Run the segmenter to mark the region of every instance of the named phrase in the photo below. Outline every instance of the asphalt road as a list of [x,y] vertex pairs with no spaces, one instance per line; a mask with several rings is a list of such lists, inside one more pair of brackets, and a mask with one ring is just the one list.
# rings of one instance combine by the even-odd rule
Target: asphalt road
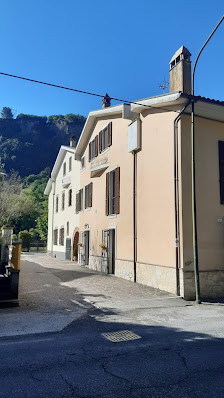
[[[84,294],[78,289],[67,288],[64,292],[64,303],[57,311],[64,311],[68,307],[70,299],[74,295],[77,307],[83,309],[83,313],[73,321],[59,331],[24,334],[0,338],[0,398],[53,398],[66,397],[85,398],[106,397],[110,398],[181,397],[219,398],[224,396],[224,347],[222,318],[223,314],[223,306],[202,306],[198,309],[193,306],[180,306],[174,303],[171,308],[169,303],[174,300],[167,301],[167,307],[158,307],[129,309],[128,300],[124,300],[124,307],[128,310],[121,313],[112,296],[112,304],[110,309],[107,296],[104,305],[98,303],[97,308],[90,301],[86,303]],[[42,310],[54,313],[55,301],[58,293],[55,276],[55,269],[45,271],[50,285],[54,286],[54,292],[49,293],[52,299],[48,308],[46,298],[36,292],[30,305],[24,290],[21,311],[32,310],[31,315],[41,305]],[[128,341],[111,342],[102,334],[122,331],[132,332],[136,338]],[[30,263],[30,278],[33,271],[40,270],[37,265]],[[200,328],[202,318],[207,322],[207,327]],[[59,280],[67,279],[62,271]],[[87,283],[83,274],[83,284]],[[33,284],[31,291],[35,290]],[[58,300],[63,300],[60,295]],[[90,274],[86,279],[90,280]]]

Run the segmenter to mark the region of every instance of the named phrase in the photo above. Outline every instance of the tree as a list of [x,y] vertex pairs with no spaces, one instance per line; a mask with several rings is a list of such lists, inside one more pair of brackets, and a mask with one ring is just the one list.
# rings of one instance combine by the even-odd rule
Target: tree
[[19,239],[23,240],[22,241],[22,248],[26,248],[29,253],[31,241],[32,237],[30,233],[26,230],[23,231],[20,231],[19,234]]
[[14,115],[11,108],[9,107],[3,107],[1,113],[1,118],[8,119],[13,119]]
[[21,180],[16,171],[12,171],[10,175],[0,181],[0,228],[4,226],[10,226],[11,222],[25,214],[29,214],[35,211],[36,208],[31,191],[28,189],[21,190]]

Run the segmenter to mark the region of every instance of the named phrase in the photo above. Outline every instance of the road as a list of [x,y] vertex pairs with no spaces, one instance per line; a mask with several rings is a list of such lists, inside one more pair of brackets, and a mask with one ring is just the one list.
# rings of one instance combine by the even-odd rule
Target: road
[[[0,310],[0,380],[0,398],[53,398],[66,397],[85,398],[106,397],[111,398],[122,397],[160,397],[200,397],[211,398],[224,396],[224,334],[223,321],[224,307],[222,303],[204,303],[200,306],[185,302],[166,293],[95,273],[70,264],[48,263],[40,265],[29,260],[22,264],[24,278],[21,284],[21,308]],[[18,312],[14,326],[16,333],[6,336],[7,327],[1,329],[2,319],[12,327],[12,314]],[[46,333],[42,323],[48,322],[50,314],[54,318],[68,312],[68,317],[54,326],[53,322],[48,324]],[[118,339],[117,343],[106,339],[105,333],[116,333],[111,336]],[[39,318],[39,327],[29,328],[34,321],[34,317]],[[37,272],[41,272],[41,280],[34,278]],[[119,341],[119,336],[129,338],[127,341]],[[23,325],[22,329],[18,327],[19,317]],[[74,315],[73,321],[70,313]],[[71,267],[75,269],[65,269]]]

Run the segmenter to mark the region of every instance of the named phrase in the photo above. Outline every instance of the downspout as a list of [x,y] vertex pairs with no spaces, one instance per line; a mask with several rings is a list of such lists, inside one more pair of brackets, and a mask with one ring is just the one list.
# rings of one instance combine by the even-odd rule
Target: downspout
[[179,296],[180,294],[180,278],[179,274],[180,262],[180,232],[179,209],[179,173],[178,169],[179,167],[178,160],[179,162],[178,155],[178,123],[182,115],[187,108],[190,104],[192,100],[188,100],[188,102],[180,112],[176,118],[174,120],[174,191],[175,213],[175,252],[176,274],[176,295]]
[[136,207],[137,195],[137,155],[136,151],[133,151],[133,240],[133,250],[134,270],[134,281],[136,284],[136,273],[137,255],[137,205]]

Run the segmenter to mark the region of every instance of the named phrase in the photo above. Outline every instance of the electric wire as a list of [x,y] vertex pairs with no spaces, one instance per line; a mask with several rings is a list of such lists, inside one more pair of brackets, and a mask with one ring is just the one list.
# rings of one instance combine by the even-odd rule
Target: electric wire
[[[72,88],[51,83],[28,78],[10,74],[2,72],[0,72],[0,75],[11,77],[31,82],[44,85],[62,89],[71,91],[87,95],[89,95],[97,97],[104,98],[104,95],[99,94],[77,89]],[[131,104],[140,105],[147,108],[161,110],[167,112],[174,112],[179,114],[180,112],[176,110],[167,109],[155,106],[142,104],[141,102],[129,101],[117,98],[111,97],[110,98],[110,99],[115,101],[122,102],[127,104]]]

